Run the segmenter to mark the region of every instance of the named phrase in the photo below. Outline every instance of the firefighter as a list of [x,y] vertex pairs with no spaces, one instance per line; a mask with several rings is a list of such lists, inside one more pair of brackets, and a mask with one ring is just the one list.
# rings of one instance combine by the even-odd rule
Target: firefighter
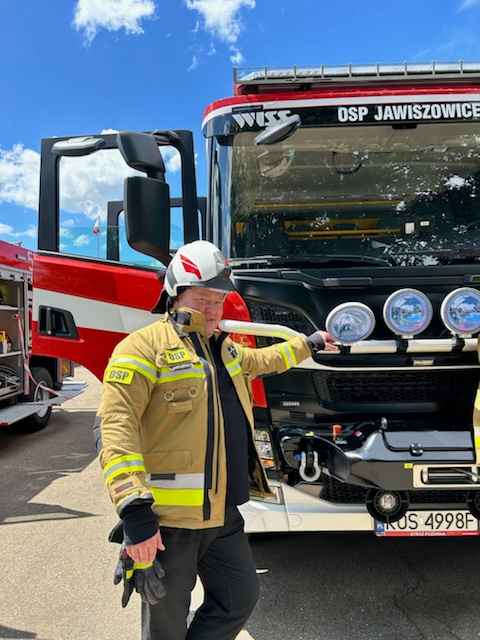
[[[247,502],[250,493],[273,497],[253,442],[252,379],[264,374],[280,373],[309,357],[318,349],[337,351],[331,336],[323,330],[260,349],[243,348],[218,329],[226,293],[234,290],[229,264],[216,246],[206,241],[196,241],[179,248],[166,270],[164,287],[156,311],[165,312],[162,319],[132,333],[116,346],[105,372],[101,404],[96,417],[95,434],[106,484],[123,525],[123,541],[115,581],[124,580],[124,607],[134,588],[142,595],[142,640],[234,640],[251,614],[259,595],[258,581],[238,505]],[[187,630],[191,593],[198,574],[206,596]]]

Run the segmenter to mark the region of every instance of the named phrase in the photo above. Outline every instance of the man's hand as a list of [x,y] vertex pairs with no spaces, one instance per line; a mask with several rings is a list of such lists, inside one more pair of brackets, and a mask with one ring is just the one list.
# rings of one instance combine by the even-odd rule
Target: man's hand
[[162,551],[165,549],[159,529],[156,534],[150,538],[146,540],[136,544],[126,546],[126,551],[129,557],[133,559],[137,563],[145,565],[151,563],[155,560],[158,549]]
[[144,564],[137,563],[127,554],[125,543],[121,544],[119,559],[114,574],[114,585],[118,584],[123,580],[122,608],[126,607],[134,590],[140,594],[142,601],[152,605],[157,603],[166,593],[162,579],[165,573],[161,564],[156,558],[151,562]]
[[339,352],[339,348],[334,344],[335,340],[329,333],[325,331],[318,330],[313,333],[307,338],[314,351],[324,351]]

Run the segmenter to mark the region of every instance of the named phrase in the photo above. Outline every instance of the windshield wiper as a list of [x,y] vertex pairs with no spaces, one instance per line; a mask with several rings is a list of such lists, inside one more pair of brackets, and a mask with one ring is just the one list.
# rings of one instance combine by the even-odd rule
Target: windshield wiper
[[290,265],[299,263],[320,264],[340,264],[344,263],[355,264],[369,264],[377,266],[392,266],[392,264],[388,259],[376,256],[369,256],[354,254],[322,254],[318,255],[293,256],[267,255],[259,255],[242,258],[235,258],[228,261],[233,265],[248,264],[267,264],[272,265],[281,264]]

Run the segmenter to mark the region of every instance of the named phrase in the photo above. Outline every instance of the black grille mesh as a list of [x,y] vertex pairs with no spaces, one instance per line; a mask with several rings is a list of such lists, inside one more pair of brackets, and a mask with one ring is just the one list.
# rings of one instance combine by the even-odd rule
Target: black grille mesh
[[[247,299],[246,302],[253,322],[284,325],[308,336],[316,330],[316,327],[300,312],[290,307]],[[268,346],[276,342],[280,342],[281,339],[266,337],[257,337],[257,344],[259,347]]]
[[458,401],[466,400],[470,401],[477,387],[479,375],[477,371],[464,371],[460,370],[448,371],[429,370],[425,371],[389,371],[382,372],[370,371],[351,372],[347,371],[339,372],[312,371],[316,392],[324,402],[381,402],[416,403]]
[[[320,496],[321,498],[330,502],[343,504],[364,503],[368,489],[343,483],[331,478],[326,483]],[[412,504],[447,503],[457,504],[466,502],[466,491],[460,490],[437,490],[433,491],[427,490],[408,491],[409,498]]]

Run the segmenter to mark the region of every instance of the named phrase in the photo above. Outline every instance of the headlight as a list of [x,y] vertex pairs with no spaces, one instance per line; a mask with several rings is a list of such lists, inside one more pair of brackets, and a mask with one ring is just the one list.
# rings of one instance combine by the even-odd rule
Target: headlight
[[464,287],[453,291],[445,297],[442,303],[440,311],[441,318],[444,324],[452,333],[464,338],[467,338],[480,331],[480,292],[472,288]]
[[351,345],[359,341],[365,340],[372,332],[375,326],[375,319],[373,311],[363,303],[355,302],[341,304],[332,310],[327,316],[325,325],[327,332],[331,334],[337,341],[345,345]]
[[383,308],[383,317],[386,324],[392,332],[404,338],[412,338],[426,329],[432,320],[433,314],[432,304],[426,295],[415,289],[402,289],[390,295],[386,301]]
[[265,429],[256,429],[254,431],[254,438],[255,446],[262,463],[265,468],[270,468],[275,466],[274,454],[269,431]]

